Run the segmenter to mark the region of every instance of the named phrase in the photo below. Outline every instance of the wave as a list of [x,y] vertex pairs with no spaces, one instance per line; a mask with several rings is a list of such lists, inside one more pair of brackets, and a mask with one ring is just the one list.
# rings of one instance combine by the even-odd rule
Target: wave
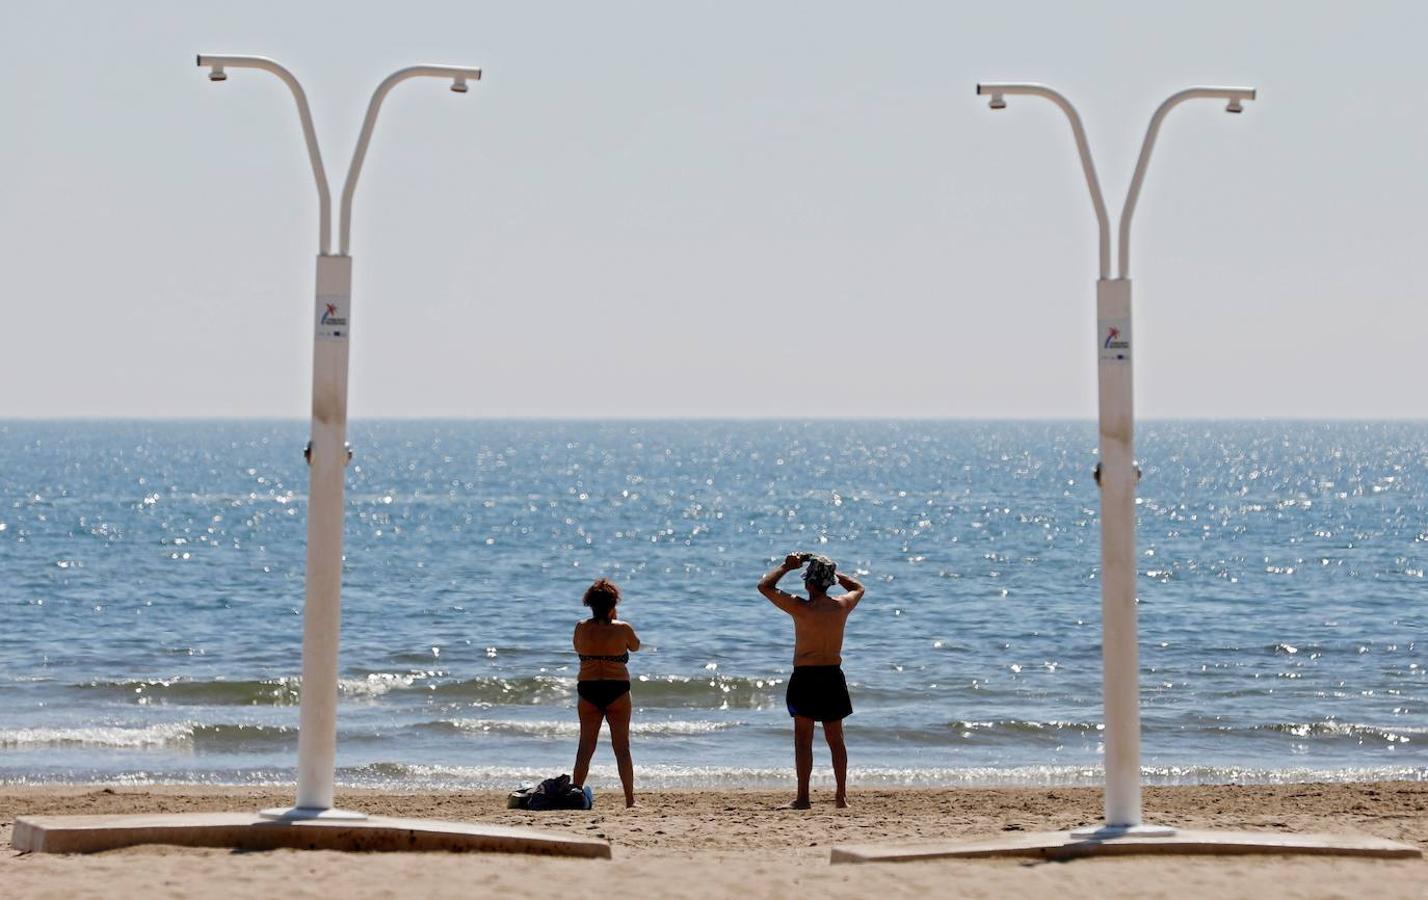
[[632,686],[632,695],[638,707],[677,707],[711,709],[766,709],[782,705],[784,680],[777,678],[757,678],[721,675],[693,677],[667,675],[665,676],[640,676]]
[[[1420,743],[1428,733],[1428,726],[1408,725],[1387,726],[1326,720],[1310,722],[1246,723],[1232,725],[1147,717],[1143,722],[1144,733],[1151,735],[1187,735],[1224,736],[1247,738],[1283,736],[1317,741],[1343,739],[1358,742],[1381,741],[1387,744]],[[1045,721],[1008,719],[1003,720],[954,720],[938,726],[892,727],[865,732],[870,736],[897,742],[940,744],[962,741],[968,742],[1087,739],[1100,740],[1105,726],[1097,721]]]
[[1041,741],[1060,742],[1077,738],[1099,740],[1104,727],[1101,723],[1066,721],[1007,720],[954,720],[937,725],[881,728],[867,732],[870,737],[896,743],[925,744],[931,746],[941,746],[962,742],[972,743]]
[[[572,720],[518,720],[454,719],[422,723],[414,728],[439,733],[468,734],[473,733],[537,737],[577,737],[580,733],[580,722]],[[636,721],[631,724],[631,734],[638,736],[696,736],[712,734],[744,725],[739,722],[688,721],[675,720],[671,721]]]
[[185,678],[94,681],[75,685],[79,690],[128,699],[138,704],[290,706],[299,702],[299,680],[295,676],[268,680],[198,680]]
[[[294,675],[270,679],[145,679],[110,681],[92,681],[74,686],[81,690],[107,694],[142,704],[291,706],[300,702],[301,680]],[[445,673],[425,671],[403,673],[378,672],[339,680],[339,694],[350,699],[370,699],[398,690],[416,687]]]
[[490,676],[430,684],[433,696],[444,699],[467,701],[485,705],[526,705],[567,704],[574,698],[576,679],[549,675],[510,677]]
[[0,750],[43,748],[98,748],[131,749],[186,748],[207,751],[253,751],[285,748],[296,743],[296,729],[280,726],[237,724],[201,724],[189,722],[178,722],[138,726],[92,726],[61,728],[27,728],[0,730]]
[[97,747],[130,748],[161,747],[192,740],[192,726],[186,723],[170,723],[143,727],[101,726],[70,728],[25,728],[0,731],[0,748],[8,749],[34,747]]
[[[453,679],[445,671],[417,670],[406,672],[375,672],[339,680],[339,693],[349,701],[369,700],[414,690],[434,698],[485,705],[566,706],[574,703],[576,681],[574,677],[547,674],[515,677],[493,676]],[[293,706],[300,702],[301,682],[295,675],[268,679],[191,679],[186,677],[91,681],[68,686],[73,689],[142,705],[207,706]],[[779,676],[757,677],[711,674],[700,675],[640,675],[633,680],[632,693],[636,707],[724,710],[755,710],[781,708],[785,681]],[[854,683],[854,694],[865,701],[909,699],[907,691],[888,691]]]
[[946,729],[962,732],[966,734],[985,733],[1000,733],[1012,735],[1031,734],[1042,734],[1052,732],[1066,732],[1089,735],[1103,731],[1103,724],[1094,722],[1017,720],[974,721],[955,720],[944,725]]
[[374,672],[361,677],[339,679],[339,694],[351,698],[369,698],[381,696],[396,690],[405,690],[421,685],[445,673],[436,671],[414,671],[405,673]]
[[1428,726],[1401,726],[1389,727],[1325,720],[1316,722],[1296,723],[1278,723],[1256,726],[1253,730],[1284,734],[1296,737],[1368,739],[1379,740],[1392,744],[1406,744],[1412,742],[1415,737],[1428,735]]
[[[633,680],[631,693],[634,704],[641,708],[684,708],[718,710],[772,708],[781,702],[781,680],[720,675],[694,677],[674,675],[642,675]],[[496,705],[526,705],[567,704],[573,701],[577,679],[570,677],[542,675],[515,678],[487,677],[428,684],[435,697]]]

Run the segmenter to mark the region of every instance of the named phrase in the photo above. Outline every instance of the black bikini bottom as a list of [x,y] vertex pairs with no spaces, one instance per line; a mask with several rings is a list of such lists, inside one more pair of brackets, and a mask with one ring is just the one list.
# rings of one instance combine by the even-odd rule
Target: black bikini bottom
[[630,680],[587,680],[577,682],[577,695],[602,711],[606,710],[611,704],[630,691]]

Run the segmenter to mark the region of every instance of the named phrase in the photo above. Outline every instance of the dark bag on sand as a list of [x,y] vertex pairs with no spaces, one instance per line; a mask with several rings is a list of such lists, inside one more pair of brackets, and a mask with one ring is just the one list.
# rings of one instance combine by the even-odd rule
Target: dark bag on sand
[[555,810],[587,810],[593,807],[593,795],[588,788],[573,786],[569,775],[563,774],[557,777],[544,780],[534,788],[519,790],[511,794],[508,800],[508,806],[536,811]]

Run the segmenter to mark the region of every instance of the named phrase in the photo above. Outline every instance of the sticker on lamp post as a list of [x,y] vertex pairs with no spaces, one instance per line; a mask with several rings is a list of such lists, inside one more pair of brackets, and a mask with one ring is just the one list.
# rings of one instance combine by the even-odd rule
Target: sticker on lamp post
[[1131,361],[1131,337],[1130,320],[1126,318],[1100,319],[1098,336],[1099,352],[1099,360],[1103,362],[1127,364]]
[[339,341],[347,340],[349,336],[349,297],[340,295],[318,295],[316,309],[317,316],[316,331],[316,339]]

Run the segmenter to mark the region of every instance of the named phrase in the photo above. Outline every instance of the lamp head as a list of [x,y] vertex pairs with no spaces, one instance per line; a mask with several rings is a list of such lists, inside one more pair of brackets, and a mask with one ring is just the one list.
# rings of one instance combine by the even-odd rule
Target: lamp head
[[201,54],[196,55],[196,63],[198,67],[209,67],[208,80],[215,82],[219,82],[227,80],[227,75],[223,63],[214,61],[214,57]]
[[425,74],[452,78],[449,89],[453,93],[464,94],[469,92],[469,81],[480,81],[482,76],[481,69],[473,67],[437,66],[429,67]]
[[978,83],[976,87],[976,94],[979,96],[989,96],[989,107],[994,110],[1006,109],[1006,104],[1004,92],[998,89],[1001,85],[986,85]]
[[1220,97],[1226,101],[1225,112],[1233,114],[1239,114],[1244,112],[1244,102],[1257,100],[1257,90],[1251,87],[1229,87],[1217,89],[1217,93],[1210,95]]

